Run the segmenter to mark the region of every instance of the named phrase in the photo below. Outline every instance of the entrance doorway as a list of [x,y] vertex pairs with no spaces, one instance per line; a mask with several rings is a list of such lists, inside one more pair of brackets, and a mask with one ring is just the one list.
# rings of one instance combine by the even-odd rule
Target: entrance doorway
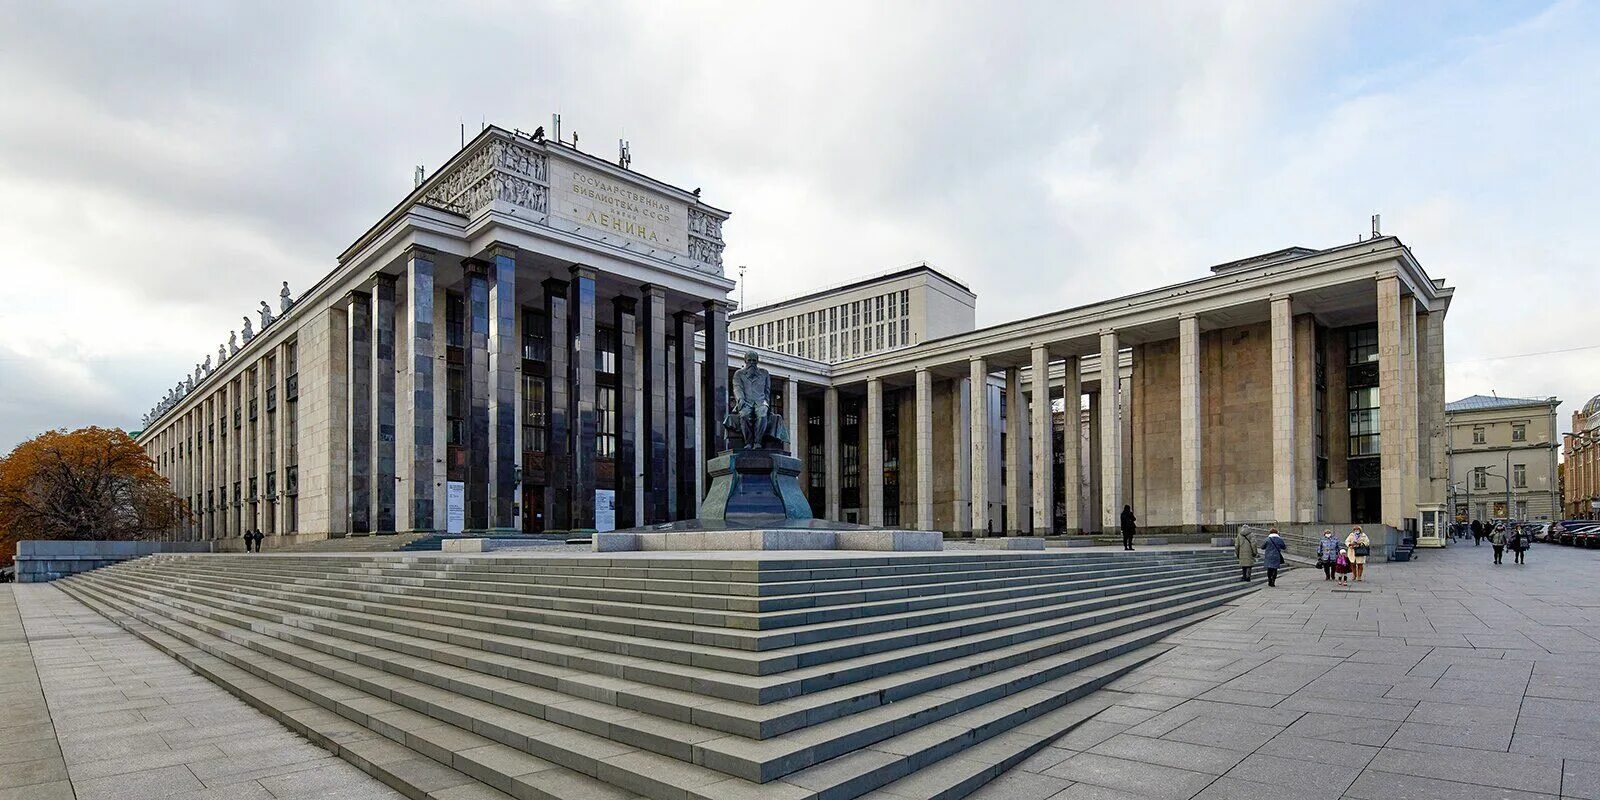
[[534,484],[523,484],[522,499],[523,533],[540,533],[544,531],[544,487]]

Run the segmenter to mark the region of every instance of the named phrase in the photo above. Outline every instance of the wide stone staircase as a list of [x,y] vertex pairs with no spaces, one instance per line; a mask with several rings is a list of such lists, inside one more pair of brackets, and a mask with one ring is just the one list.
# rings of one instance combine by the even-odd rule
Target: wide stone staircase
[[1240,584],[1226,551],[1120,553],[958,551],[908,555],[843,553],[762,557],[728,554],[486,556],[394,554],[158,555],[65,579],[59,587],[262,710],[411,797],[462,800],[470,798],[910,798],[960,798],[1104,708],[1091,692],[1162,652],[1162,637],[1213,614],[1254,585]]

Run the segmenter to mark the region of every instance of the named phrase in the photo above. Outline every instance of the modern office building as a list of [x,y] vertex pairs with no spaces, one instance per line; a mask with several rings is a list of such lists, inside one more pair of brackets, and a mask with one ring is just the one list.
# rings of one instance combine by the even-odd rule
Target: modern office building
[[1556,411],[1561,401],[1556,398],[1519,398],[1475,395],[1446,404],[1447,439],[1450,456],[1450,506],[1455,519],[1462,521],[1502,519],[1543,520],[1558,518],[1561,506],[1557,466],[1559,445]]
[[723,211],[678,188],[552,142],[488,128],[340,255],[338,266],[247,343],[160,408],[138,438],[198,517],[175,537],[231,539],[247,528],[302,538],[426,530],[541,531],[601,529],[692,517],[704,487],[703,456],[721,449],[729,363],[753,347],[776,378],[774,410],[786,417],[805,470],[801,483],[818,517],[954,532],[1039,533],[1111,530],[1124,503],[1133,506],[1146,530],[1194,531],[1253,521],[1303,527],[1356,521],[1413,530],[1436,544],[1449,480],[1443,395],[1443,320],[1454,290],[1430,276],[1394,236],[1321,249],[1291,248],[1212,267],[1185,282],[977,329],[972,292],[926,265],[728,316],[730,282],[721,265]]
[[1572,519],[1600,519],[1600,395],[1595,395],[1582,408],[1573,413],[1571,431],[1564,436],[1563,518]]

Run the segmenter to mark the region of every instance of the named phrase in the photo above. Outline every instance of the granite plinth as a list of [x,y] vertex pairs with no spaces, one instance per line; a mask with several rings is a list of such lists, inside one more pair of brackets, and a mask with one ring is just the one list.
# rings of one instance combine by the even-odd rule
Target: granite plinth
[[707,471],[710,483],[698,514],[700,520],[723,521],[754,527],[769,519],[803,520],[812,518],[811,508],[799,486],[801,460],[782,452],[764,449],[752,450],[729,450],[707,461]]
[[644,529],[599,533],[594,536],[593,547],[596,552],[651,551],[805,551],[828,550],[889,551],[939,551],[943,549],[943,534],[933,531],[891,530],[868,528],[809,520],[819,525],[782,526],[781,522],[773,527],[732,528],[708,528],[693,524],[675,530],[673,526],[658,526],[668,530]]

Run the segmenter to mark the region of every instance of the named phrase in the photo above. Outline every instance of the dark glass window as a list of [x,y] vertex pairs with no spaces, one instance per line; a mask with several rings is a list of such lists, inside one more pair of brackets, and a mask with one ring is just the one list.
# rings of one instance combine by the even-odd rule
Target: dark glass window
[[1378,332],[1375,327],[1365,327],[1347,331],[1348,340],[1349,364],[1353,365],[1377,361],[1379,357]]
[[465,365],[452,363],[447,366],[446,385],[447,446],[466,447],[465,415],[467,411]]
[[1367,387],[1349,390],[1349,456],[1353,458],[1380,454],[1380,422],[1379,387]]
[[447,291],[445,301],[445,312],[446,344],[450,347],[465,347],[465,310],[463,296],[459,293]]
[[596,391],[596,456],[600,458],[614,458],[616,449],[616,413],[615,390],[608,386],[597,386]]
[[525,372],[522,379],[523,397],[523,450],[531,452],[544,452],[546,448],[547,428],[545,382],[542,376]]

